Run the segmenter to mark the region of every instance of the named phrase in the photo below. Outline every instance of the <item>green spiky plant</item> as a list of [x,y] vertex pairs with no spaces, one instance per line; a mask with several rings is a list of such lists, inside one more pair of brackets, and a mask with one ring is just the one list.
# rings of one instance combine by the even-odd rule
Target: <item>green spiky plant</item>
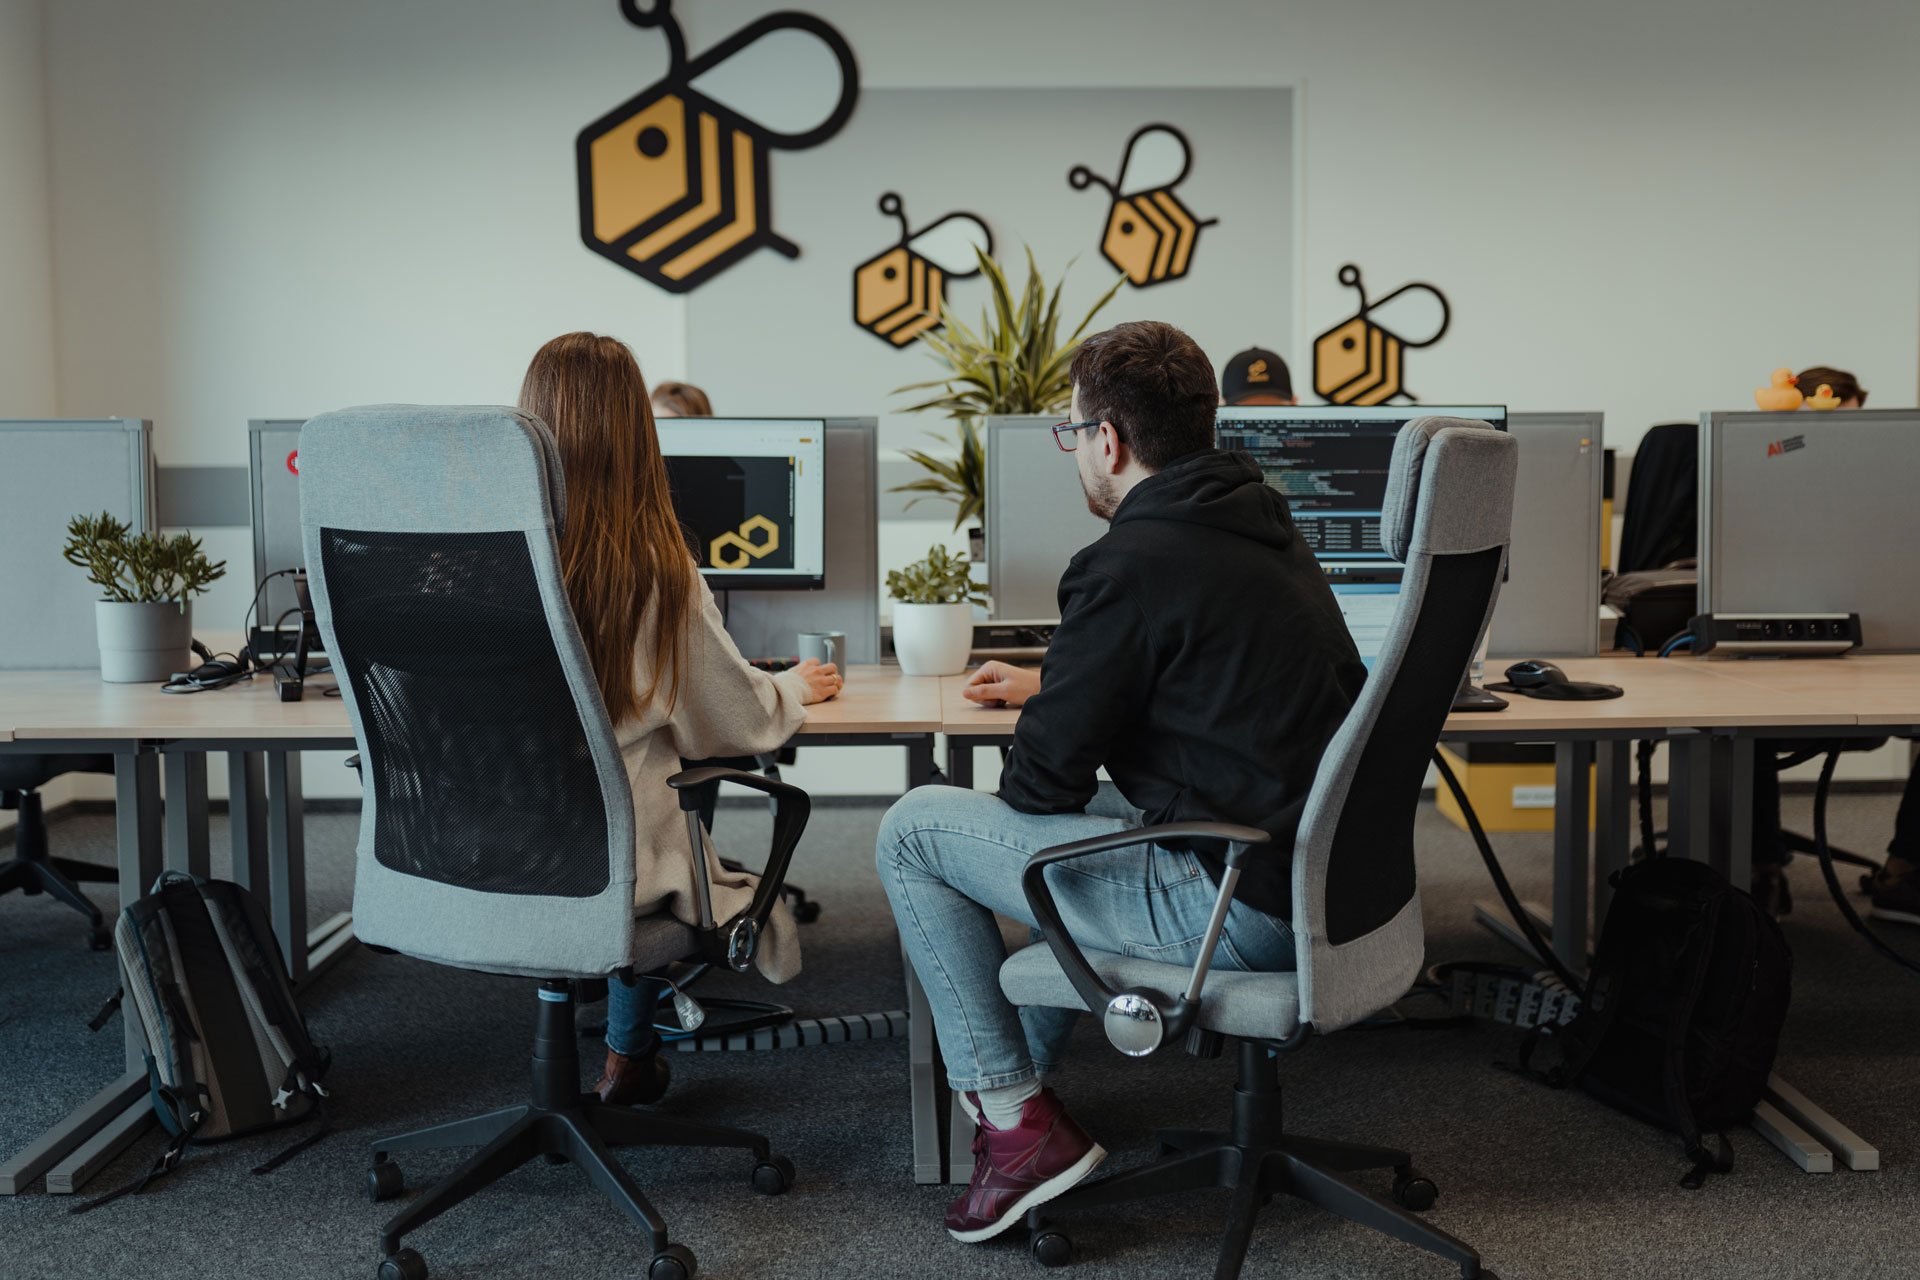
[[124,603],[187,602],[225,574],[225,562],[211,562],[202,550],[201,541],[183,533],[167,539],[150,533],[133,534],[130,525],[103,511],[98,517],[76,515],[70,523],[63,558],[87,571],[89,579],[102,588],[105,600]]
[[[945,377],[898,388],[894,394],[940,389],[942,394],[907,407],[903,412],[942,411],[957,421],[958,459],[942,457],[918,449],[904,452],[930,474],[892,490],[917,494],[907,506],[928,498],[953,502],[957,508],[955,531],[984,513],[984,452],[978,422],[987,416],[1064,413],[1071,401],[1070,365],[1079,343],[1096,315],[1110,303],[1126,279],[1122,275],[1093,305],[1064,343],[1059,340],[1061,279],[1049,291],[1028,248],[1028,274],[1017,303],[1001,266],[976,246],[978,265],[990,288],[990,302],[976,330],[968,328],[943,300],[940,326],[921,335],[919,340],[949,371]],[[956,441],[943,433],[931,433],[950,448]]]

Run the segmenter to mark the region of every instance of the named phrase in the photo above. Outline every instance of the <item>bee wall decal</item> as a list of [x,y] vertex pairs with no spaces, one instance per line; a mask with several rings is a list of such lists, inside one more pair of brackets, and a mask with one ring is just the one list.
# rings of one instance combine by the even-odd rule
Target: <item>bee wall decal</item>
[[[1359,305],[1354,314],[1319,335],[1314,341],[1314,389],[1327,402],[1344,405],[1379,405],[1403,396],[1410,403],[1418,399],[1404,388],[1403,351],[1433,345],[1445,335],[1450,324],[1450,305],[1441,290],[1425,282],[1410,282],[1374,303],[1368,302],[1358,266],[1348,263],[1339,269],[1338,282],[1359,292]],[[1437,325],[1433,315],[1433,303],[1438,305]]]
[[[792,259],[800,249],[772,229],[768,151],[810,148],[834,136],[850,118],[858,95],[858,73],[851,49],[838,31],[816,16],[788,11],[761,17],[689,62],[683,35],[665,0],[643,9],[637,0],[620,0],[621,13],[635,25],[664,31],[671,60],[667,76],[582,129],[575,142],[582,241],[597,253],[670,292],[686,293],[764,245]],[[744,52],[751,63],[768,62],[769,73],[782,70],[779,42],[751,51],[764,36],[787,30],[803,31],[822,41],[838,63],[841,80],[835,107],[823,122],[799,132],[781,132],[694,88],[701,77]]]
[[940,323],[946,281],[981,274],[975,249],[990,256],[993,251],[992,233],[980,216],[964,211],[952,212],[916,232],[911,231],[900,195],[887,191],[878,200],[880,213],[898,218],[901,232],[899,243],[854,269],[853,312],[857,326],[894,346],[903,347]]
[[1068,182],[1078,191],[1097,183],[1113,197],[1101,243],[1102,255],[1138,288],[1184,277],[1190,268],[1200,229],[1216,224],[1218,219],[1198,219],[1172,192],[1191,169],[1191,148],[1183,132],[1168,124],[1149,124],[1135,131],[1126,145],[1117,183],[1111,183],[1080,164],[1069,171]]

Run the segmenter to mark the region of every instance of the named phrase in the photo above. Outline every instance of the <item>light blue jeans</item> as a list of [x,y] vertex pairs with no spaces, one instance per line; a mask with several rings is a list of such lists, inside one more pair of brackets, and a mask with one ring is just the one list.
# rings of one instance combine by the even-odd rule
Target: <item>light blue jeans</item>
[[[908,957],[925,988],[952,1089],[974,1091],[1017,1084],[1057,1068],[1077,1012],[1033,1007],[1016,1009],[1001,992],[997,973],[1007,953],[994,913],[1035,925],[1019,880],[1028,857],[1045,848],[1141,826],[1142,816],[1105,782],[1084,815],[1026,815],[991,794],[932,785],[911,790],[887,812],[877,838],[876,860]],[[1192,965],[1218,893],[1193,854],[1142,844],[1072,860],[1048,870],[1047,881],[1068,932],[1082,947]],[[1289,924],[1235,901],[1212,963],[1222,969],[1275,972],[1295,969],[1295,943]]]

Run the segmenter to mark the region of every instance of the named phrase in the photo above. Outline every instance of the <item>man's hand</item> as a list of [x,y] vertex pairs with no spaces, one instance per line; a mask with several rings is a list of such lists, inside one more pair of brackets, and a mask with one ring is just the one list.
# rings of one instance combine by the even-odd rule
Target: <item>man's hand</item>
[[1019,707],[1040,690],[1041,678],[1038,669],[1018,667],[995,660],[986,662],[973,672],[963,690],[963,696],[978,703]]

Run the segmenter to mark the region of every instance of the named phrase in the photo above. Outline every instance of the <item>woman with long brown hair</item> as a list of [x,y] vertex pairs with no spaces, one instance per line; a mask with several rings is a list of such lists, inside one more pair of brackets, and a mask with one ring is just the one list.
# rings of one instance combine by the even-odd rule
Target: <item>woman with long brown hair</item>
[[[804,719],[803,706],[832,697],[842,685],[835,667],[810,661],[774,676],[753,668],[738,652],[690,553],[675,513],[647,389],[632,351],[616,339],[578,331],[551,340],[536,353],[523,380],[519,407],[543,419],[556,434],[565,484],[568,514],[558,544],[566,592],[624,758],[636,810],[637,912],[666,910],[689,925],[698,923],[685,821],[666,779],[687,760],[770,752],[788,740]],[[610,1103],[652,1101],[666,1086],[652,1018],[664,984],[645,978],[633,987],[610,983],[606,1070],[596,1089]],[[788,981],[799,969],[798,938],[785,904],[777,906],[761,943],[758,964],[772,982]],[[724,919],[749,906],[756,877],[724,871],[709,849],[707,859],[716,918]]]

